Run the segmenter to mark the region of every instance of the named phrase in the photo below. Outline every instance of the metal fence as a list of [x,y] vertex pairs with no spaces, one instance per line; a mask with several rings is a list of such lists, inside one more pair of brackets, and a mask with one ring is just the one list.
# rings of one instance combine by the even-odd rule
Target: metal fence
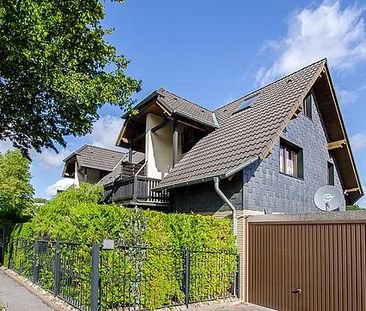
[[108,250],[96,244],[85,244],[43,241],[15,240],[8,244],[9,268],[17,272],[80,310],[152,310],[157,308],[184,305],[188,307],[190,303],[237,296],[239,283],[238,256],[236,252],[161,248],[126,245],[114,247]]

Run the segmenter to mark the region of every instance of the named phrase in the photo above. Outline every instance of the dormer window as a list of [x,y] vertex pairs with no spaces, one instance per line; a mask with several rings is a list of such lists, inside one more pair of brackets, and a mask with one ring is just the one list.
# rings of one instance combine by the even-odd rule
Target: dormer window
[[312,119],[312,109],[314,101],[314,96],[311,92],[305,99],[303,105],[303,109],[305,116],[309,117],[308,118]]

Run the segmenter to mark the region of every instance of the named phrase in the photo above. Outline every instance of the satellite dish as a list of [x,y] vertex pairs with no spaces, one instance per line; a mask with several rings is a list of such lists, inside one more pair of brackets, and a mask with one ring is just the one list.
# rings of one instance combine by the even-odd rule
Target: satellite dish
[[320,187],[317,191],[314,196],[314,202],[315,204],[320,210],[329,212],[340,209],[344,204],[344,198],[342,193],[339,189],[334,186],[327,185],[327,186]]

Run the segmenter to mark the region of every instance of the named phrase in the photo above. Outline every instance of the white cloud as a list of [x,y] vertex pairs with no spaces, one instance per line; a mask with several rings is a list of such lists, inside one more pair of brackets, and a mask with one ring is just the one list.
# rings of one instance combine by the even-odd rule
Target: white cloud
[[47,187],[46,191],[49,196],[53,196],[57,194],[57,190],[65,190],[72,185],[73,185],[74,181],[74,179],[66,178],[61,178],[53,184]]
[[342,105],[348,105],[356,102],[360,97],[366,89],[366,85],[361,86],[361,87],[353,89],[339,89],[337,93],[339,101]]
[[[85,136],[86,143],[105,148],[120,150],[122,148],[114,146],[119,132],[122,126],[122,118],[116,117],[109,115],[105,115],[107,116],[102,116],[99,120],[94,123],[93,130],[91,134]],[[67,156],[71,154],[70,150],[66,148],[60,148],[58,154],[51,149],[43,149],[41,154],[34,151],[32,151],[31,156],[34,161],[34,165],[39,165],[47,169],[55,169],[64,165],[63,161]]]
[[[281,75],[287,74],[315,61],[326,57],[334,68],[340,70],[347,68],[351,68],[361,61],[366,60],[366,46],[365,23],[362,16],[364,12],[364,7],[350,6],[342,9],[339,1],[332,2],[328,1],[324,1],[318,7],[312,8],[308,7],[298,12],[293,13],[288,25],[288,33],[286,37],[281,39],[278,44],[274,45],[273,52],[279,52],[278,57],[270,67],[262,67],[257,71],[256,78],[256,83],[262,85],[266,84]],[[271,45],[266,42],[266,48]]]
[[31,158],[35,161],[32,163],[38,164],[44,168],[49,169],[55,169],[60,167],[64,164],[63,161],[71,152],[67,149],[60,149],[58,155],[56,152],[51,149],[44,149],[43,148],[42,153],[38,153],[33,150],[32,150],[31,154]]
[[360,150],[365,148],[366,146],[366,134],[357,133],[353,135],[352,135],[350,139],[352,147],[355,150]]
[[123,122],[121,118],[109,115],[107,115],[102,117],[94,123],[93,130],[91,134],[86,136],[87,140],[93,145],[105,148],[121,150],[121,148],[115,146],[116,141],[119,133],[122,127]]

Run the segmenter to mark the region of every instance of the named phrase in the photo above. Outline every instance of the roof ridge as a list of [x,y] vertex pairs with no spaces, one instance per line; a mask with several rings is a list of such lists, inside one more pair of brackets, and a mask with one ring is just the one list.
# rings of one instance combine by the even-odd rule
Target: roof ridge
[[105,150],[117,153],[124,154],[125,154],[125,152],[111,149],[98,146],[97,146],[90,144],[84,144],[82,147],[77,150],[77,151],[82,150],[87,147],[97,148],[103,150]]
[[233,103],[234,102],[239,100],[245,97],[247,97],[253,94],[254,93],[259,92],[265,88],[270,86],[276,83],[289,77],[290,76],[295,74],[312,66],[319,63],[324,62],[326,65],[327,61],[327,58],[323,58],[310,64],[297,70],[279,78],[273,81],[272,82],[261,87],[235,99],[230,102],[223,105],[214,110],[214,112],[215,112]]
[[175,96],[179,97],[184,100],[185,100],[198,107],[204,109],[208,112],[212,113],[213,111],[209,109],[204,107],[201,105],[197,104],[190,100],[182,96],[168,90],[164,88],[160,88],[156,91],[159,92],[161,90],[163,90],[170,93],[171,94]]

